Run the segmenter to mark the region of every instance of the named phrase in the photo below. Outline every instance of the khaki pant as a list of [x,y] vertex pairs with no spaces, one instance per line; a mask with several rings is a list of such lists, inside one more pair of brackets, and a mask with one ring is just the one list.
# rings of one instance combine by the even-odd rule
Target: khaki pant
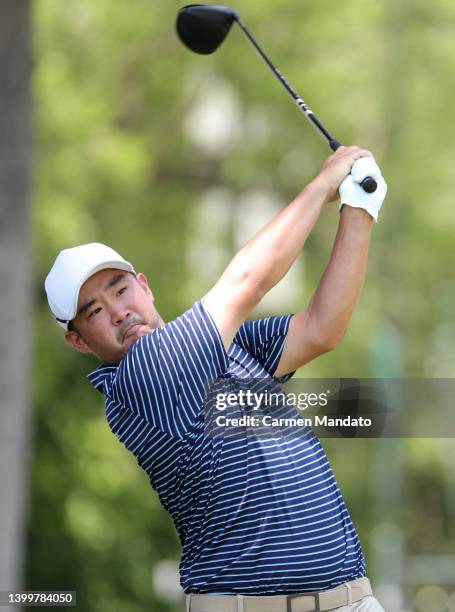
[[384,609],[379,602],[375,597],[370,595],[365,597],[361,600],[356,603],[349,606],[344,606],[334,609],[334,612],[385,612]]
[[[351,605],[334,608],[332,612],[385,612],[384,608],[381,605],[377,599],[374,596],[370,595],[364,597],[359,601]],[[223,612],[223,610],[219,607],[219,612]]]

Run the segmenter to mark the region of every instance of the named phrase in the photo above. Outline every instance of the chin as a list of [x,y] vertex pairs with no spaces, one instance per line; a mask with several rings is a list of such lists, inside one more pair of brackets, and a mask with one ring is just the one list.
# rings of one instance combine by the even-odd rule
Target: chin
[[140,336],[139,334],[137,335],[135,334],[130,336],[124,341],[123,346],[123,350],[125,354],[129,348],[137,341]]

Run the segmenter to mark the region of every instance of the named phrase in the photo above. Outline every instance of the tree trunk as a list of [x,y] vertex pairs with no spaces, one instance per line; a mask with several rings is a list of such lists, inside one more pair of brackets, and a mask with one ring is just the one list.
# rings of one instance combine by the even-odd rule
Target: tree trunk
[[28,437],[29,341],[30,324],[29,239],[28,205],[30,153],[31,146],[29,81],[30,69],[29,42],[29,0],[1,0],[0,5],[0,270],[1,304],[0,331],[0,590],[21,589],[24,540],[26,476],[29,441]]

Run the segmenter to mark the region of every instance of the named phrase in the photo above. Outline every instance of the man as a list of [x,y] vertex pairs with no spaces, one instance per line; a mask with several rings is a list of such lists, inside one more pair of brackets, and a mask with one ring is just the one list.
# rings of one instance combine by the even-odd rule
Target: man
[[[95,355],[102,364],[88,377],[94,386],[106,396],[106,415],[110,428],[146,471],[165,508],[171,513],[182,543],[181,579],[190,612],[229,612],[329,610],[383,610],[371,593],[359,540],[322,447],[312,432],[292,438],[245,435],[235,438],[204,435],[204,399],[208,380],[260,378],[282,381],[307,362],[334,348],[341,341],[361,293],[373,221],[377,219],[387,187],[370,152],[356,147],[342,147],[330,157],[307,187],[235,256],[213,288],[180,317],[166,325],[158,312],[147,279],[113,250],[99,244],[84,245],[60,252],[45,282],[53,317],[66,329],[65,340],[78,351]],[[305,243],[325,203],[334,199],[339,187],[341,204],[339,227],[330,260],[308,307],[298,314],[246,322],[246,318],[267,292],[286,274]],[[376,192],[367,195],[358,183],[369,174],[379,183]]]

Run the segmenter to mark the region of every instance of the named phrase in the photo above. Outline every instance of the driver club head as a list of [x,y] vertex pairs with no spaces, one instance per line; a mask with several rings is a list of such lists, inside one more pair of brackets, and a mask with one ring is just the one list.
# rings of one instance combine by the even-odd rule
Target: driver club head
[[238,19],[237,13],[232,9],[228,7],[196,4],[183,7],[178,12],[176,22],[176,30],[181,41],[192,51],[201,54],[210,54],[217,50],[224,40],[229,32],[233,22]]

